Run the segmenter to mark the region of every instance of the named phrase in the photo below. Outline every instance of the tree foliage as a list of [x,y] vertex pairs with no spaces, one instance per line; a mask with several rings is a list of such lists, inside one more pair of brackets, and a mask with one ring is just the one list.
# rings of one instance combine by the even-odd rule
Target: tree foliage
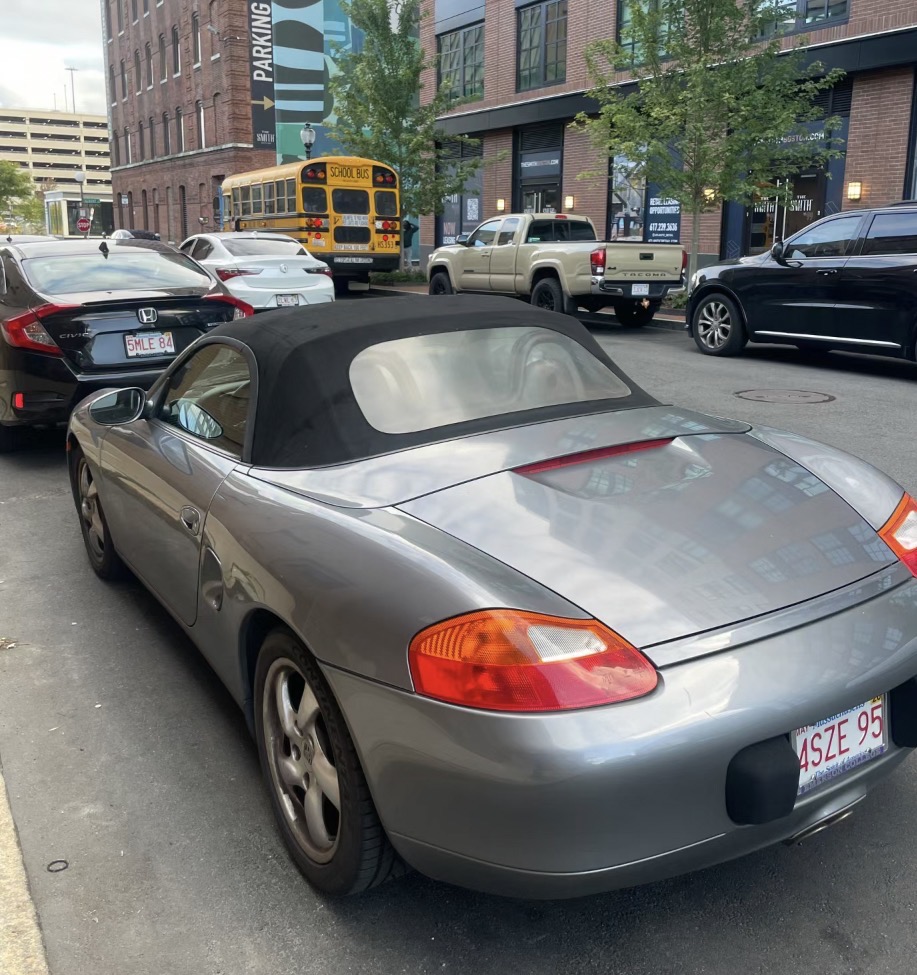
[[28,173],[13,163],[4,160],[0,165],[0,219],[8,228],[15,227],[18,231],[27,232],[43,231],[45,227],[43,198],[37,191]]
[[32,181],[27,171],[23,170],[14,163],[6,161],[0,161],[0,214],[8,214],[14,201],[32,197],[34,192]]
[[428,104],[421,104],[422,78],[425,71],[437,67],[420,46],[418,32],[421,21],[426,15],[419,0],[341,0],[354,25],[365,33],[363,49],[339,53],[337,62],[339,73],[330,80],[335,97],[337,118],[330,130],[346,152],[386,162],[400,174],[403,213],[420,214],[442,213],[445,197],[463,192],[467,182],[482,163],[481,159],[462,159],[444,168],[437,164],[437,147],[444,142],[471,142],[465,136],[447,137],[436,119],[456,104],[444,91],[437,90]]
[[[779,0],[631,0],[631,20],[620,41],[599,40],[587,49],[586,59],[599,114],[578,116],[576,123],[587,132],[593,144],[610,156],[624,156],[667,196],[680,202],[692,215],[691,270],[696,269],[700,214],[727,200],[750,202],[761,196],[789,193],[777,187],[799,172],[839,154],[836,139],[812,139],[809,123],[822,117],[814,98],[844,75],[840,70],[825,73],[822,63],[808,61],[800,47],[782,53],[782,38],[777,26],[796,5]],[[621,71],[632,71],[639,84],[626,90],[615,86]],[[836,128],[840,120],[827,119],[823,128]]]

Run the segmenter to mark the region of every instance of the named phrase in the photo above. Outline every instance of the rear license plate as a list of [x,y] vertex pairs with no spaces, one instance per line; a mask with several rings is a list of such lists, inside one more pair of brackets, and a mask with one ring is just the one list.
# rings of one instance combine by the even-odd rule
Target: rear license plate
[[632,284],[632,296],[649,296],[649,284]]
[[172,332],[146,332],[141,334],[124,336],[126,357],[158,356],[175,353],[175,346]]
[[342,264],[372,264],[372,257],[334,257],[335,263]]
[[883,694],[859,706],[795,731],[792,740],[800,761],[800,774],[798,794],[802,795],[866,762],[882,755],[888,748],[886,699]]
[[299,304],[298,295],[292,294],[278,294],[276,297],[278,307],[289,306],[295,306]]

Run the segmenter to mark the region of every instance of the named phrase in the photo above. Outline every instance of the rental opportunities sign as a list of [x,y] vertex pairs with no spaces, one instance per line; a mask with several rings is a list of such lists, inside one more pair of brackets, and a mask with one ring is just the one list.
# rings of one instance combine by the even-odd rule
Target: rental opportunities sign
[[255,149],[274,149],[276,144],[275,125],[275,107],[273,35],[273,16],[272,5],[267,2],[249,2],[249,28],[252,140]]

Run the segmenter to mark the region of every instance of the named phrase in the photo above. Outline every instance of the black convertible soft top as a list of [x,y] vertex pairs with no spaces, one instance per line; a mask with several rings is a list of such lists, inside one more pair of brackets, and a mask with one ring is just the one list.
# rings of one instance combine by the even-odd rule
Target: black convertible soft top
[[[258,365],[258,387],[251,461],[255,466],[277,468],[303,468],[337,464],[461,436],[567,416],[656,405],[656,401],[622,374],[580,321],[509,298],[466,295],[440,296],[409,295],[394,297],[361,299],[279,310],[219,325],[210,335],[236,338],[251,349]],[[415,432],[390,434],[377,430],[367,421],[354,396],[349,377],[351,362],[363,350],[382,342],[413,336],[508,326],[537,326],[567,335],[604,363],[631,389],[628,396],[523,410]]]

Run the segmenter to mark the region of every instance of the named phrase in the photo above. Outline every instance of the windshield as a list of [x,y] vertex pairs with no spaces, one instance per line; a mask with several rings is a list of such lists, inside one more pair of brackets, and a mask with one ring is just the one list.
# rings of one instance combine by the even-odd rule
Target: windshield
[[166,252],[123,246],[111,246],[107,257],[100,252],[39,257],[23,260],[22,265],[26,277],[37,291],[52,294],[145,290],[181,289],[186,288],[210,290],[213,280],[203,269],[185,255],[177,252]]
[[242,239],[222,240],[223,245],[230,254],[237,256],[304,256],[308,253],[299,243],[291,239],[287,240],[250,238]]
[[403,434],[515,412],[559,405],[627,397],[631,391],[625,383],[584,347],[568,336],[542,327],[512,326],[407,337],[370,346],[358,354],[350,365],[350,379],[355,398],[367,421],[378,431],[390,434]]

